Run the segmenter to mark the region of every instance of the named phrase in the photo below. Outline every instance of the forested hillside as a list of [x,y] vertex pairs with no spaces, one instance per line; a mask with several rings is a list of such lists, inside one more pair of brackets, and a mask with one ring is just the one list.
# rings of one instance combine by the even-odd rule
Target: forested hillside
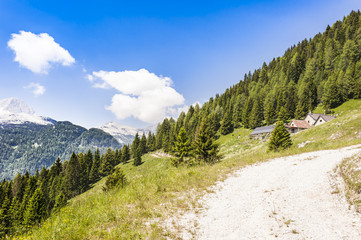
[[254,128],[260,126],[273,124],[278,118],[280,114],[285,115],[287,119],[301,119],[310,111],[320,104],[327,113],[347,100],[361,98],[361,11],[353,11],[341,21],[337,21],[332,26],[327,26],[325,32],[318,34],[311,39],[306,39],[289,48],[282,57],[274,58],[270,63],[264,63],[262,67],[245,75],[242,81],[227,89],[222,95],[218,94],[202,105],[191,106],[187,113],[181,113],[177,120],[171,119],[166,119],[158,127],[156,135],[156,148],[162,148],[167,152],[172,150],[177,135],[183,126],[187,135],[194,141],[201,125],[202,119],[206,118],[211,132],[221,134],[228,134],[236,127]]
[[30,175],[28,171],[23,175],[19,173],[12,181],[0,181],[0,238],[7,238],[6,235],[12,235],[26,231],[34,225],[38,225],[49,216],[51,212],[57,212],[61,208],[67,204],[67,200],[84,192],[103,177],[112,173],[116,165],[122,162],[126,163],[129,159],[129,155],[123,153],[128,148],[125,146],[122,151],[108,149],[101,157],[98,149],[93,154],[89,149],[86,154],[80,153],[78,154],[72,153],[70,159],[66,160],[62,163],[59,157],[52,165],[49,170],[44,167],[33,176]]
[[17,173],[25,173],[27,170],[30,174],[34,174],[36,170],[44,167],[50,167],[59,156],[63,160],[69,158],[73,151],[77,152],[87,152],[89,149],[93,151],[99,148],[100,154],[105,153],[108,148],[119,148],[122,146],[112,136],[98,129],[92,129],[88,130],[82,127],[73,124],[69,122],[57,122],[52,125],[40,125],[31,123],[23,124],[8,124],[0,125],[0,179],[4,178],[11,179],[15,177]]

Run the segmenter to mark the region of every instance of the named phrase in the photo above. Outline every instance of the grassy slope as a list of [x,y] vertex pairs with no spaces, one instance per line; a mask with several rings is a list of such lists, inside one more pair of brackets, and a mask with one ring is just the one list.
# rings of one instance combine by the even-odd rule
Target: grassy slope
[[[141,238],[152,239],[159,239],[167,237],[176,238],[173,234],[163,229],[161,224],[163,220],[181,210],[186,210],[197,205],[196,198],[202,195],[208,187],[214,184],[217,180],[221,180],[234,170],[246,165],[272,158],[321,149],[329,149],[361,143],[361,100],[352,100],[335,109],[335,113],[339,114],[338,118],[326,124],[293,135],[294,145],[286,151],[275,153],[267,152],[267,143],[249,139],[250,130],[238,129],[231,134],[221,137],[218,141],[221,145],[221,153],[223,157],[222,162],[212,165],[205,165],[188,168],[184,167],[176,168],[170,165],[169,159],[159,157],[153,154],[148,154],[143,157],[144,163],[139,167],[133,167],[131,162],[118,167],[123,168],[130,183],[126,188],[116,191],[112,191],[105,194],[101,189],[105,179],[98,182],[94,188],[70,201],[69,205],[50,218],[39,229],[34,229],[31,235],[24,237],[31,239],[133,239]],[[298,144],[307,141],[313,141],[302,148],[298,148]]]
[[347,198],[350,204],[351,204],[356,208],[354,209],[360,213],[361,213],[361,153],[350,158],[343,160],[338,169],[338,172],[342,177],[345,183],[345,187],[344,189],[345,195]]

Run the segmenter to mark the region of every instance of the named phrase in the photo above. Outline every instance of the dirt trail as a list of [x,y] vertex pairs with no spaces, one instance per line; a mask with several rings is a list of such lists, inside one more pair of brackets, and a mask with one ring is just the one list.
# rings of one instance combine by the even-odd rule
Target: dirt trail
[[361,145],[341,149],[321,151],[275,159],[264,163],[253,165],[237,171],[227,179],[213,187],[214,193],[206,194],[201,201],[204,207],[196,212],[190,212],[185,214],[176,221],[184,230],[180,237],[184,239],[284,239],[361,239],[361,217],[350,208],[342,194],[335,194],[335,189],[330,186],[335,183],[330,175],[337,164],[343,159],[361,152]]

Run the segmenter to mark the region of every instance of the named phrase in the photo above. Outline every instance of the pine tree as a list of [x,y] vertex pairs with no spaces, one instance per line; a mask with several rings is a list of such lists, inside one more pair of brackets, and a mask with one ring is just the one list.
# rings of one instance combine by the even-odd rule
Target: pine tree
[[6,234],[10,234],[9,233],[11,229],[11,214],[10,210],[11,202],[9,198],[7,197],[6,197],[3,202],[0,211],[0,237],[5,237]]
[[230,133],[233,132],[232,116],[231,113],[230,107],[228,107],[228,109],[224,115],[223,119],[222,120],[220,130],[221,134],[225,135]]
[[32,225],[39,224],[45,214],[45,208],[43,193],[39,187],[35,191],[26,208],[26,211],[24,215],[24,224],[32,226]]
[[292,145],[292,141],[290,135],[290,134],[285,127],[283,122],[282,121],[278,121],[276,126],[274,130],[272,132],[268,145],[268,149],[271,151],[276,151],[283,150],[291,146]]
[[146,153],[147,151],[147,146],[146,148],[147,144],[147,140],[145,135],[143,131],[142,139],[141,137],[139,144],[141,152],[142,155]]
[[114,166],[115,166],[122,162],[122,153],[121,149],[116,149],[114,159],[115,163],[114,161]]
[[62,191],[56,198],[55,204],[54,207],[54,211],[56,212],[58,211],[67,204],[67,200],[66,197]]
[[249,119],[249,126],[250,128],[254,128],[258,127],[262,125],[263,113],[263,111],[260,99],[257,97],[253,104]]
[[85,154],[83,158],[84,158],[84,162],[86,167],[86,172],[88,176],[89,177],[91,170],[93,162],[93,155],[91,151],[90,152],[90,148],[86,154]]
[[279,113],[278,114],[278,121],[283,121],[281,122],[285,123],[288,117],[287,118],[287,113],[284,107],[282,106]]
[[248,97],[248,98],[243,109],[242,116],[242,123],[245,128],[248,128],[249,126],[249,120],[252,109],[253,103],[251,97]]
[[272,95],[271,93],[267,95],[265,102],[264,117],[267,125],[269,125],[275,122],[276,116],[276,103],[273,93]]
[[200,129],[193,146],[195,158],[197,162],[203,162],[212,163],[218,160],[219,158],[218,153],[219,151],[218,146],[215,142],[214,137],[210,128],[208,120],[204,117],[201,123]]
[[[12,202],[11,205],[10,209],[11,219],[12,227],[15,228],[20,227],[22,223],[22,215],[24,215],[20,212],[21,210],[21,202],[15,197]],[[1,217],[1,212],[0,215]]]
[[184,159],[188,157],[191,155],[191,145],[189,140],[186,134],[184,127],[181,127],[181,128],[178,135],[173,147],[173,152],[176,158],[175,163],[174,161],[175,165],[177,165],[182,163],[186,160]]
[[60,158],[57,158],[57,159],[53,164],[50,169],[50,174],[54,177],[59,175],[62,171],[62,164]]
[[73,152],[71,156],[68,164],[65,171],[64,181],[64,185],[67,197],[73,197],[79,194],[80,192],[80,164],[77,155]]
[[141,158],[142,156],[140,146],[138,146],[137,151],[136,149],[133,163],[134,166],[138,166],[142,164],[142,158]]
[[114,167],[113,165],[114,161],[114,156],[112,150],[109,148],[106,153],[106,154],[103,155],[101,159],[101,170],[100,170],[102,177],[110,175],[113,171]]
[[131,145],[131,148],[133,157],[135,157],[136,153],[137,154],[136,152],[140,143],[140,139],[138,133],[136,133],[135,137]]
[[100,160],[99,149],[97,149],[94,154],[94,157],[92,167],[90,173],[89,180],[90,178],[90,183],[94,183],[98,181],[100,178],[100,174],[99,174],[101,162]]
[[153,138],[151,131],[148,132],[147,142],[146,146],[147,152],[151,152],[155,150]]
[[79,154],[78,156],[79,162],[79,167],[80,165],[79,172],[79,188],[80,192],[85,192],[89,187],[89,180],[87,171],[88,167],[88,161],[85,157],[86,155]]
[[124,164],[128,162],[130,159],[130,150],[128,145],[124,145],[122,149],[122,161]]

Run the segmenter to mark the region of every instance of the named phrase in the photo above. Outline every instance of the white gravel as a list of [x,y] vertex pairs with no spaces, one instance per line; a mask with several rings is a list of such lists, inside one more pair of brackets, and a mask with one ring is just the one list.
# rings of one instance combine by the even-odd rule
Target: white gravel
[[187,213],[176,220],[183,230],[181,234],[182,239],[273,239],[323,239],[327,240],[338,239],[361,239],[361,215],[356,213],[350,207],[342,194],[334,194],[334,190],[331,186],[331,179],[330,174],[338,163],[345,158],[361,152],[361,145],[341,149],[321,151],[280,158],[263,163],[247,167],[237,171],[224,181],[213,187],[214,193],[206,194],[201,201],[203,206],[200,210]]

